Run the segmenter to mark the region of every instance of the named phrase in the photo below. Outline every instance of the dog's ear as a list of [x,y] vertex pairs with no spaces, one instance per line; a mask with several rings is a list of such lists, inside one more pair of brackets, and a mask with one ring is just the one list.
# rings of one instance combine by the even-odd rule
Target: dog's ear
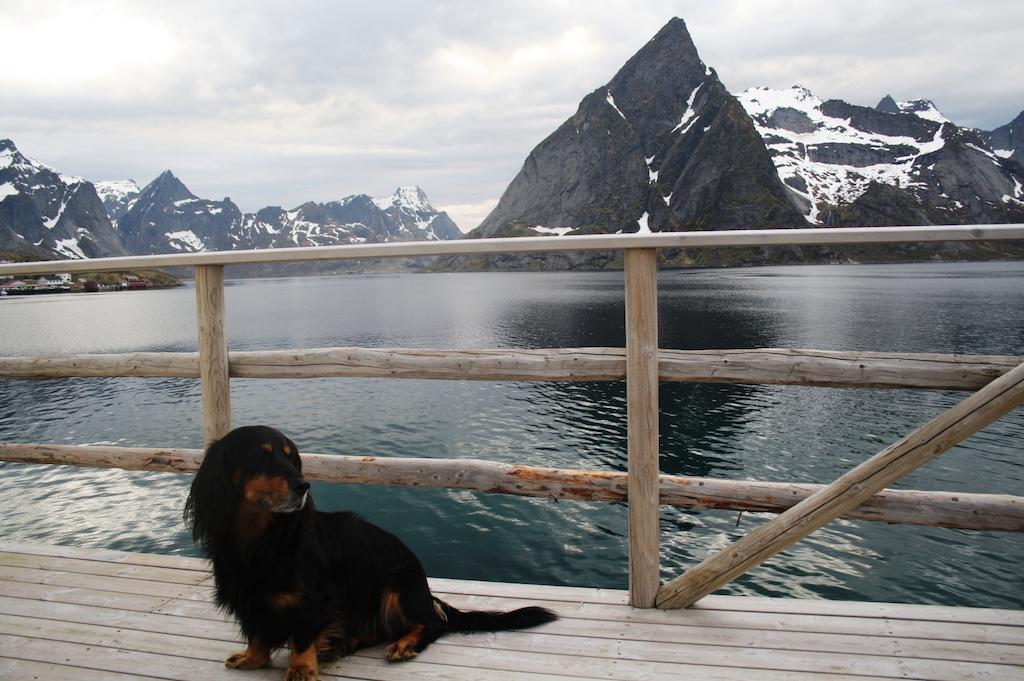
[[298,448],[292,440],[282,434],[282,436],[287,446],[288,458],[295,466],[300,474],[302,473],[302,463]]
[[229,477],[227,462],[228,446],[225,442],[226,437],[211,444],[206,451],[199,469],[194,477],[184,509],[184,518],[191,531],[193,539],[202,543],[209,548],[222,537],[238,503],[237,493]]

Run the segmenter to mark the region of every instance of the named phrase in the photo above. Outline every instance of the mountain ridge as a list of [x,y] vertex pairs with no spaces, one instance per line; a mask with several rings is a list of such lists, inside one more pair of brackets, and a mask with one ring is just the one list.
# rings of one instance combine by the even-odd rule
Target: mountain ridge
[[[822,101],[806,88],[752,88],[734,95],[701,58],[683,19],[672,18],[607,80],[582,98],[575,112],[533,148],[493,209],[466,238],[513,236],[556,238],[563,235],[724,229],[1024,222],[1024,112],[1005,125],[987,132],[955,125],[927,98],[898,101],[888,93],[872,108],[834,99]],[[404,185],[385,198],[359,194],[325,202],[307,201],[292,209],[270,206],[245,214],[228,198],[218,201],[196,197],[169,169],[142,188],[132,180],[94,183],[65,176],[20,154],[11,140],[0,140],[0,248],[60,257],[183,252],[462,238],[462,233],[447,214],[433,208],[422,188]],[[794,248],[662,253],[668,263],[685,264],[827,261],[850,258],[843,249]],[[561,268],[618,266],[615,253],[561,253],[439,261],[435,268]],[[893,247],[898,256],[941,257],[964,248]],[[1024,254],[1012,244],[1002,251],[1016,257]],[[861,249],[856,257],[872,257],[872,251]]]
[[[570,234],[722,229],[1024,222],[1024,167],[1010,159],[1024,143],[1015,141],[1024,131],[1024,116],[990,134],[956,126],[928,99],[898,101],[888,94],[873,108],[834,99],[822,101],[799,85],[784,91],[757,87],[736,95],[729,93],[713,68],[702,62],[683,20],[674,17],[605,84],[584,97],[575,113],[533,149],[489,216],[466,237],[525,236],[548,238]],[[679,264],[786,262],[849,260],[850,249],[754,249],[708,252],[665,252],[664,261]],[[617,263],[614,254],[561,254],[442,259],[433,269],[603,267]],[[857,257],[944,257],[961,248],[899,246],[857,250]],[[997,155],[986,140],[993,135],[1008,147]],[[1019,257],[1024,250],[1011,245],[1010,250]]]
[[374,198],[362,193],[323,203],[309,201],[289,211],[272,205],[251,213],[244,213],[227,197],[218,201],[198,197],[169,169],[141,188],[134,180],[91,182],[61,175],[44,164],[24,156],[10,139],[0,140],[0,250],[48,257],[77,259],[94,257],[349,244],[354,243],[452,239],[461,237],[461,231],[445,212],[436,210],[420,186],[399,186],[392,195]]

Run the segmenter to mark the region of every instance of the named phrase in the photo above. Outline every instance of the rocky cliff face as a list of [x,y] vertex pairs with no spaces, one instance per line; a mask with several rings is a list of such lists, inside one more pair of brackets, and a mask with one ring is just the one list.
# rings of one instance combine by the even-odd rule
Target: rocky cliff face
[[1013,121],[990,132],[982,134],[988,143],[998,156],[1005,159],[1011,159],[1024,165],[1024,111],[1022,111]]
[[[471,238],[663,231],[752,227],[798,227],[805,224],[798,203],[781,182],[760,136],[741,106],[699,56],[683,20],[673,19],[620,69],[610,81],[584,98],[575,114],[536,147],[488,217],[467,236]],[[443,261],[437,267],[601,267],[613,257],[609,254],[566,254]]]
[[468,236],[483,237],[516,235],[577,234],[675,230],[680,228],[707,229],[756,223],[763,226],[790,227],[804,224],[795,203],[779,180],[764,145],[741,106],[698,55],[683,20],[674,18],[609,81],[582,100],[576,113],[533,150],[491,214]]
[[78,258],[127,254],[114,229],[92,183],[78,178],[63,176],[52,169],[21,154],[10,139],[0,140],[0,249],[58,258]]
[[228,197],[220,201],[201,199],[192,194],[183,183],[168,170],[142,189],[132,205],[117,220],[117,229],[129,252],[136,254],[191,252],[206,250],[228,250],[231,246],[230,230],[233,224],[241,221],[242,213]]

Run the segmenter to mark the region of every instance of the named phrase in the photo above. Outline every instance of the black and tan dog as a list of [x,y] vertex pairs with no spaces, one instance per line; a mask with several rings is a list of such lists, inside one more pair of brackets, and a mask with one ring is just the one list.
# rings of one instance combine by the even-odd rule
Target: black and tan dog
[[430,594],[423,567],[412,551],[395,536],[349,512],[328,513],[315,510],[296,445],[281,433],[267,426],[240,427],[209,447],[196,475],[185,508],[185,518],[213,566],[218,604],[237,618],[248,647],[227,659],[227,667],[245,669],[267,666],[274,649],[288,644],[292,650],[285,679],[292,681],[317,679],[318,662],[334,659],[365,647],[387,642],[386,658],[396,661],[410,659],[443,634],[450,632],[495,631],[527,628],[555,620],[555,615],[544,608],[528,607],[508,612],[460,611]]

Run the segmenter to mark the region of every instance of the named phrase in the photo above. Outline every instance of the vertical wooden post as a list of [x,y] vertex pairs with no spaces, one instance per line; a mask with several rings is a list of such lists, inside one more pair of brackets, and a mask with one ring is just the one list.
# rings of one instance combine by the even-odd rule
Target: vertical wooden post
[[629,249],[625,251],[626,367],[627,397],[629,551],[629,581],[630,603],[633,607],[654,608],[659,585],[659,424],[657,292],[657,250],[652,249]]
[[202,388],[204,440],[206,446],[228,433],[231,426],[228,353],[224,324],[225,311],[224,292],[224,267],[220,265],[202,265],[195,267],[195,279],[198,323],[200,379]]

